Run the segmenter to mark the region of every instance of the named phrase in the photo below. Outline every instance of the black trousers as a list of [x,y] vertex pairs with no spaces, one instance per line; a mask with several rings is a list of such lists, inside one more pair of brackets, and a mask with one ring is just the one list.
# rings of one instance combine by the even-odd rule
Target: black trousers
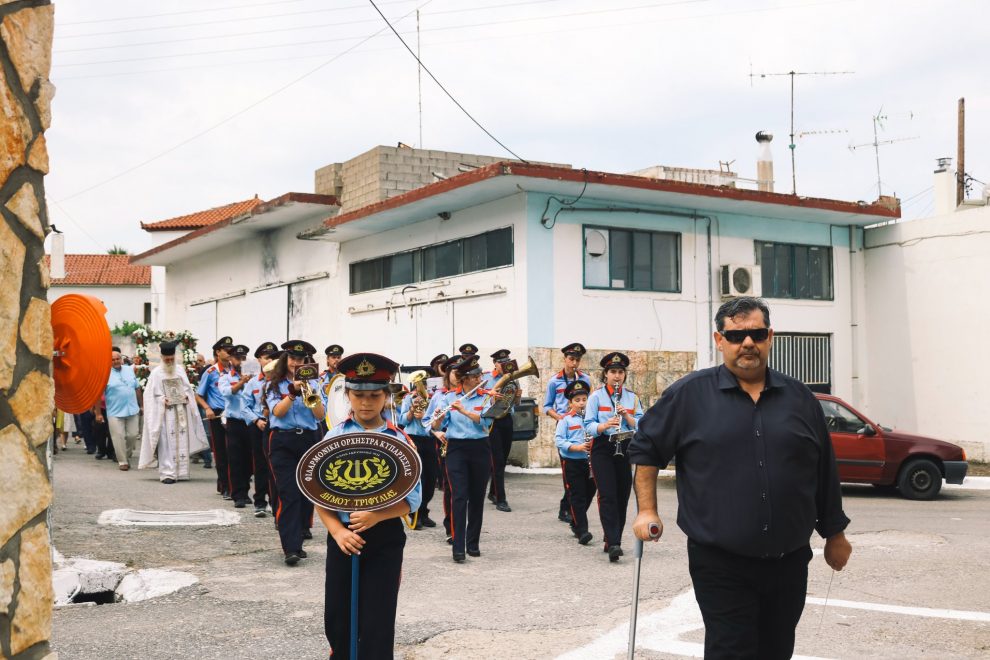
[[451,500],[451,535],[453,539],[453,552],[463,554],[466,549],[478,550],[484,510],[485,492],[491,468],[489,443],[487,439],[449,439],[446,460],[446,471]]
[[253,499],[256,507],[264,507],[267,503],[269,480],[269,463],[264,451],[264,442],[267,438],[267,430],[263,432],[253,423],[248,425],[248,434],[251,451],[251,469],[254,481],[254,490]]
[[513,422],[510,414],[502,418],[494,420],[492,426],[489,437],[491,448],[492,478],[489,494],[494,497],[496,502],[506,502],[506,494],[504,481],[505,469],[508,457],[512,447],[513,437]]
[[[608,436],[600,435],[593,440],[590,456],[591,470],[597,489],[599,514],[603,529],[605,546],[621,545],[621,538],[625,523],[632,482],[630,465],[625,456],[615,456],[615,445],[609,441]],[[629,441],[623,441],[623,453],[628,447]]]
[[116,463],[116,457],[115,452],[109,433],[106,410],[102,408],[101,413],[104,422],[99,422],[95,421],[95,414],[91,429],[92,435],[96,450],[96,456],[105,456]]
[[231,493],[229,478],[226,438],[226,432],[221,420],[222,409],[212,409],[217,417],[209,421],[209,437],[211,449],[214,457],[214,464],[217,474],[217,493]]
[[688,539],[689,568],[696,596],[705,624],[705,659],[745,659],[773,660],[790,658],[793,654],[795,631],[804,607],[809,563],[813,553],[807,545],[777,559],[757,559],[739,556],[711,546],[700,545]]
[[422,486],[422,501],[418,511],[418,521],[429,517],[429,504],[434,495],[436,486],[438,469],[438,458],[434,438],[430,436],[410,435],[415,445],[422,464],[421,482]]
[[[387,660],[393,658],[395,622],[404,546],[406,538],[400,519],[389,519],[360,534],[366,541],[359,557],[358,622],[358,655],[361,660]],[[351,573],[352,558],[341,551],[328,533],[325,588],[325,634],[331,646],[333,660],[350,660]]]
[[252,457],[251,442],[248,424],[241,420],[228,418],[225,431],[227,454],[229,492],[234,501],[247,500],[249,491],[252,468]]
[[596,491],[596,484],[592,478],[588,460],[576,459],[568,459],[561,457],[561,463],[572,521],[571,528],[578,537],[588,531],[588,523],[587,512]]
[[[265,465],[268,471],[268,487],[269,501],[274,515],[278,505],[278,489],[273,467],[271,461],[271,445],[274,432],[269,426],[263,433],[263,439],[262,441]],[[277,515],[275,524],[277,528]]]
[[441,489],[442,495],[442,506],[444,514],[442,524],[446,534],[451,536],[450,525],[450,512],[451,506],[449,485],[447,480],[446,467],[446,460],[443,450],[443,446],[440,440],[434,436],[437,459],[438,471],[437,486]]
[[275,429],[271,441],[271,460],[278,489],[278,501],[275,515],[283,552],[297,552],[302,549],[303,537],[303,530],[311,528],[314,505],[302,495],[296,481],[296,468],[302,456],[319,438],[316,430],[308,430],[300,433]]

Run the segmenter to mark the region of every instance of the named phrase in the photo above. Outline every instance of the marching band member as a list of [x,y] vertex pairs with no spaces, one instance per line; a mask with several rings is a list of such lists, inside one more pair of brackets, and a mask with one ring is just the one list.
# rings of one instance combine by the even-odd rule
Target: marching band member
[[226,401],[219,391],[217,383],[220,375],[228,371],[229,351],[235,346],[231,337],[225,335],[212,346],[216,362],[203,372],[196,391],[196,401],[203,411],[209,426],[209,438],[217,475],[217,491],[226,501],[231,499],[230,490],[225,428],[222,422],[222,414]]
[[453,368],[457,375],[465,395],[449,394],[452,399],[447,410],[433,422],[434,429],[445,428],[447,449],[446,466],[448,487],[451,492],[451,514],[452,558],[457,563],[465,562],[465,551],[473,557],[481,557],[479,544],[484,510],[485,489],[490,475],[491,465],[488,438],[491,421],[481,416],[487,408],[485,393],[480,387],[481,371],[476,354],[461,359]]
[[326,363],[327,367],[320,375],[319,381],[320,389],[320,393],[323,399],[324,407],[328,403],[327,398],[329,382],[337,372],[339,363],[343,354],[344,349],[338,344],[331,344],[325,348]]
[[430,401],[421,399],[415,388],[412,393],[404,397],[399,415],[399,424],[414,443],[421,460],[422,466],[421,482],[422,486],[422,499],[416,524],[414,529],[419,530],[424,527],[431,528],[436,527],[436,523],[429,516],[429,504],[435,493],[438,468],[438,456],[435,442],[431,432],[423,423]]
[[[436,412],[444,407],[449,395],[459,393],[459,378],[453,367],[462,359],[460,355],[454,355],[437,364],[436,368],[443,378],[443,386],[436,391],[432,397],[423,419],[429,420],[433,418]],[[436,445],[440,478],[440,485],[443,495],[442,501],[444,514],[443,524],[448,544],[452,544],[450,520],[451,503],[449,486],[446,469],[446,435],[443,430],[431,429],[436,439]],[[437,356],[434,360],[442,356]]]
[[[303,454],[318,440],[317,429],[325,414],[325,407],[318,396],[315,406],[310,408],[305,405],[302,398],[303,382],[293,380],[294,371],[316,352],[310,343],[292,339],[281,346],[284,351],[272,371],[270,381],[266,387],[266,401],[271,414],[270,422],[272,430],[269,453],[278,492],[278,503],[275,514],[286,565],[293,566],[307,556],[302,547],[304,538],[312,538],[310,530],[314,506],[301,493],[295,479],[296,467]],[[307,382],[314,391],[318,388],[317,380]]]
[[[512,512],[507,500],[504,481],[505,469],[508,457],[512,447],[513,437],[513,421],[510,408],[509,413],[499,419],[493,419],[489,439],[491,448],[492,476],[488,499],[496,504],[496,509],[503,512]],[[500,377],[504,375],[503,366],[510,361],[510,351],[506,349],[501,349],[490,355],[494,363],[493,369],[484,375],[482,387],[487,390],[491,390]],[[517,387],[513,407],[521,397],[521,389]]]
[[625,453],[629,443],[628,439],[613,444],[609,437],[616,432],[634,431],[643,412],[638,396],[633,392],[623,387],[629,362],[628,357],[621,352],[613,352],[604,356],[600,362],[603,371],[601,377],[605,386],[590,394],[585,414],[585,432],[594,437],[590,456],[591,468],[598,492],[599,515],[603,526],[605,549],[611,562],[616,562],[622,555],[621,540],[631,488],[631,468]]
[[583,380],[576,380],[569,383],[565,389],[565,396],[570,403],[569,413],[558,421],[555,434],[555,441],[559,451],[562,471],[567,491],[569,508],[573,522],[571,528],[581,545],[587,545],[594,537],[589,531],[587,512],[596,491],[595,483],[591,476],[588,457],[591,447],[591,441],[587,439],[584,424],[584,416],[590,388]]
[[476,345],[469,342],[461,345],[458,350],[462,357],[476,356],[478,354],[479,350]]
[[[351,553],[360,554],[360,569],[358,608],[358,657],[374,659],[393,657],[395,620],[403,554],[406,538],[400,517],[418,510],[422,496],[421,485],[417,485],[403,500],[381,510],[346,513],[318,508],[319,516],[328,530],[325,591],[325,631],[334,660],[349,658],[350,643]],[[384,356],[359,352],[340,361],[339,370],[345,374],[345,384],[352,412],[350,417],[328,432],[327,438],[346,433],[368,431],[388,434],[412,444],[404,432],[385,419],[384,410],[388,395],[386,389],[398,369],[398,364]]]
[[[569,383],[580,380],[586,383],[590,390],[592,385],[590,377],[578,368],[587,349],[581,344],[574,342],[561,349],[564,356],[562,370],[548,381],[543,410],[545,414],[558,422],[568,413],[569,403],[565,395],[566,388]],[[567,502],[567,490],[565,482],[564,487],[564,493],[560,501],[558,520],[573,524]]]
[[254,356],[259,362],[261,371],[247,383],[243,390],[248,405],[256,417],[254,423],[248,425],[248,431],[251,447],[254,483],[254,517],[265,517],[267,504],[275,502],[270,475],[270,466],[265,450],[269,433],[268,418],[270,413],[267,409],[264,392],[266,380],[265,367],[272,362],[273,358],[277,359],[279,348],[272,342],[264,342],[254,351]]
[[219,377],[217,384],[218,389],[225,399],[223,417],[226,421],[226,436],[230,491],[235,508],[243,508],[247,505],[250,482],[252,457],[251,442],[248,429],[253,426],[257,416],[249,405],[243,391],[252,376],[242,375],[240,369],[241,362],[248,356],[249,348],[244,345],[235,345],[229,353],[229,370]]

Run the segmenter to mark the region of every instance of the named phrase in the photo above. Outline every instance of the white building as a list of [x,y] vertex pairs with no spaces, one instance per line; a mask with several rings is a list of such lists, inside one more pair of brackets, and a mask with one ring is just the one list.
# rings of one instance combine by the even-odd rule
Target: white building
[[106,319],[111,329],[125,322],[148,323],[151,318],[151,270],[148,266],[130,264],[130,255],[92,254],[65,254],[65,278],[53,279],[47,293],[50,304],[64,295],[72,293],[92,296],[101,300],[107,308]]
[[[539,382],[528,382],[528,393],[542,399],[542,385],[560,366],[559,346],[579,340],[591,349],[585,366],[593,368],[604,351],[620,349],[632,356],[631,385],[649,405],[669,382],[694,369],[716,364],[711,320],[721,300],[721,266],[737,266],[728,280],[756,279],[748,292],[761,293],[770,303],[777,341],[776,365],[817,387],[858,402],[863,352],[863,226],[899,216],[893,208],[638,176],[585,171],[559,166],[498,162],[465,171],[352,209],[337,207],[337,196],[289,194],[222,226],[214,225],[162,244],[134,258],[136,263],[165,266],[167,275],[166,313],[173,329],[189,328],[208,345],[225,333],[252,347],[265,340],[307,339],[320,348],[334,341],[349,351],[378,351],[406,364],[420,364],[469,340],[486,354],[507,347],[517,356],[533,355],[542,370]],[[529,446],[529,463],[550,464],[556,459],[545,432]],[[393,150],[396,158],[440,159],[441,152]]]
[[990,440],[986,413],[990,387],[979,362],[980,333],[990,326],[990,306],[981,301],[990,282],[990,209],[985,198],[956,206],[956,173],[944,161],[935,173],[935,213],[933,217],[868,229],[865,236],[866,298],[866,370],[869,375],[863,411],[885,425],[954,442],[964,447],[971,459],[990,460]]

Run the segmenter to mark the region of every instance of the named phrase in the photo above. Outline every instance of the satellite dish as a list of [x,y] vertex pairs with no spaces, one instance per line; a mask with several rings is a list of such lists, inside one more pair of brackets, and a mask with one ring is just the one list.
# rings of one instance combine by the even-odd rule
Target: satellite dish
[[52,324],[54,340],[53,373],[56,406],[62,411],[73,414],[80,414],[91,408],[104,391],[109,378],[112,344],[110,330],[105,318],[107,310],[103,303],[95,297],[78,294],[67,294],[57,299],[51,306]]
[[607,249],[608,241],[602,232],[597,230],[589,230],[586,235],[585,240],[585,248],[588,255],[592,257],[600,257],[604,255]]

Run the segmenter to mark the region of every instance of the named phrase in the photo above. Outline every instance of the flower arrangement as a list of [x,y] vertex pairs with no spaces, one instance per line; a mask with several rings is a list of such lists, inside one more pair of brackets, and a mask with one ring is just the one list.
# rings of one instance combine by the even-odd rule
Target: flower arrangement
[[136,355],[141,358],[143,364],[135,367],[135,374],[141,387],[145,387],[150,371],[148,364],[147,350],[148,344],[169,341],[178,342],[177,356],[181,359],[190,383],[195,386],[198,381],[198,374],[195,368],[196,354],[196,340],[190,332],[186,330],[177,332],[152,330],[144,326],[140,326],[131,333],[136,343]]

